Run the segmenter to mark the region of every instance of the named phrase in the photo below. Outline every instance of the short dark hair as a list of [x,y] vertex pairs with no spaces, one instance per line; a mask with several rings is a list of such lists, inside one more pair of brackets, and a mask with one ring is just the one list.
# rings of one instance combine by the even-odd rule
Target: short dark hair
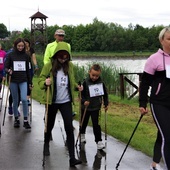
[[93,64],[90,69],[91,71],[92,69],[96,71],[101,71],[101,68],[99,64]]

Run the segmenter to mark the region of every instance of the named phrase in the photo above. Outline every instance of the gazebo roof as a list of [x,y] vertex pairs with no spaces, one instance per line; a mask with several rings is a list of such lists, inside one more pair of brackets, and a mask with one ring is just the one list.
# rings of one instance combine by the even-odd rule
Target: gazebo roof
[[47,16],[38,11],[39,12],[37,12],[33,15],[30,17],[28,17],[33,19],[36,18],[44,18],[42,19],[47,18],[49,18]]

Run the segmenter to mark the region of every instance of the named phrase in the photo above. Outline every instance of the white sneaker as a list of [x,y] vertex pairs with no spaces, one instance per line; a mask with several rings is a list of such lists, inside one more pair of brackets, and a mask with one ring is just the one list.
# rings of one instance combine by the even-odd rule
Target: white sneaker
[[156,167],[152,167],[152,165],[150,166],[150,170],[163,170],[159,164],[156,164]]
[[97,149],[100,149],[98,150],[103,149],[105,148],[105,145],[101,142],[103,141],[99,141],[97,144]]
[[86,143],[85,134],[81,134],[81,143]]

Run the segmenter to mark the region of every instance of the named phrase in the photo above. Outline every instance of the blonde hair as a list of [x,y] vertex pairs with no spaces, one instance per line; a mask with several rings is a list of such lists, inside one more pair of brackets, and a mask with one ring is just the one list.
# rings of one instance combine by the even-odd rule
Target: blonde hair
[[164,28],[160,31],[159,35],[158,39],[159,37],[159,41],[160,41],[164,39],[164,36],[166,32],[170,32],[170,27],[166,27]]

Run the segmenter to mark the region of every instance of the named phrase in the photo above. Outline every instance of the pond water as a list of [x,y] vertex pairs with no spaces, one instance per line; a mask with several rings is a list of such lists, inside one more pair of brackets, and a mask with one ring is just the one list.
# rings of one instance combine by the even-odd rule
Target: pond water
[[87,65],[87,63],[95,62],[98,63],[103,63],[107,65],[114,65],[118,68],[124,68],[129,72],[138,73],[143,72],[144,67],[146,60],[146,58],[142,59],[122,59],[106,58],[89,58],[91,59],[87,58],[83,59],[84,58],[73,58],[73,62],[74,64],[78,64],[79,66],[83,66]]
[[[96,63],[101,63],[105,64],[109,66],[109,65],[113,65],[117,68],[122,68],[123,70],[127,70],[128,73],[142,73],[144,68],[144,66],[146,62],[147,58],[133,59],[126,59],[120,58],[122,59],[108,58],[89,58],[73,58],[73,63],[78,65],[79,66],[88,66],[90,62],[91,63],[95,62]],[[139,76],[136,74],[132,74],[134,75],[126,75],[129,79],[129,76],[131,76],[130,80],[138,86],[139,82]],[[130,85],[126,91],[127,95],[129,96],[137,89],[135,89],[131,86]]]

